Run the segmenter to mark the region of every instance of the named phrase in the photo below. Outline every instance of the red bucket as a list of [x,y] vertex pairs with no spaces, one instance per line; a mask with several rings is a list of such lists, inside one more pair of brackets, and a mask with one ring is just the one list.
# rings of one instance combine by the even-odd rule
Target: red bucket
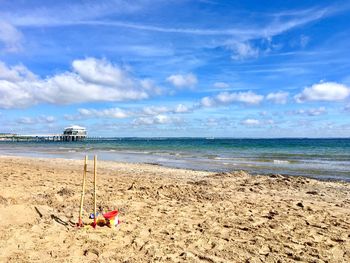
[[103,216],[105,219],[112,220],[118,215],[118,210],[116,210],[103,214]]

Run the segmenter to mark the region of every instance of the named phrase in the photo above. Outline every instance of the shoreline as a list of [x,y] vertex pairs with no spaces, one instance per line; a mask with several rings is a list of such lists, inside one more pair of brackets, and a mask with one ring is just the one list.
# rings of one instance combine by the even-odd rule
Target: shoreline
[[234,170],[243,170],[253,174],[280,174],[334,181],[340,180],[350,182],[350,150],[350,139],[322,139],[318,142],[308,139],[273,139],[269,140],[261,139],[250,140],[246,139],[215,139],[209,140],[201,138],[170,138],[154,139],[132,138],[118,138],[120,139],[102,140],[95,142],[80,142],[74,143],[54,142],[46,143],[42,142],[24,143],[0,143],[0,154],[39,157],[57,157],[83,159],[85,153],[96,153],[100,159],[115,161],[139,163],[155,163],[169,167],[218,172],[228,172]]
[[[117,229],[99,228],[77,229],[73,224],[77,222],[79,206],[83,165],[83,160],[54,159],[0,156],[0,186],[2,190],[0,196],[0,261],[15,262],[81,261],[134,262],[155,261],[180,262],[184,261],[195,262],[202,260],[210,262],[256,262],[291,261],[338,262],[350,260],[350,214],[350,184],[345,182],[326,182],[308,178],[276,175],[251,175],[245,172],[217,173],[170,168],[149,164],[138,164],[103,161],[98,161],[97,202],[105,211],[119,209],[121,223]],[[93,164],[91,159],[88,163],[88,178],[83,220],[88,223],[88,215],[92,210],[92,172]]]
[[[342,178],[338,179],[339,178],[328,177],[322,178],[321,176],[303,175],[283,173],[264,172],[248,171],[244,169],[217,169],[219,170],[211,169],[197,169],[193,168],[179,167],[175,165],[165,164],[154,162],[120,161],[111,160],[99,159],[99,162],[103,162],[120,164],[149,165],[163,167],[165,168],[179,170],[185,170],[197,172],[216,173],[227,173],[244,172],[249,174],[253,176],[272,176],[277,174],[282,176],[299,178],[298,177],[310,179],[319,181],[324,182],[333,182],[350,183],[350,178],[345,178],[347,179]],[[13,158],[36,159],[41,160],[39,159],[49,160],[54,159],[72,161],[82,161],[84,155],[74,158],[70,158],[62,156],[54,157],[53,156],[45,157],[41,156],[42,154],[39,156],[25,155],[12,155],[0,154],[0,158]],[[90,154],[89,157],[92,158],[94,154]]]

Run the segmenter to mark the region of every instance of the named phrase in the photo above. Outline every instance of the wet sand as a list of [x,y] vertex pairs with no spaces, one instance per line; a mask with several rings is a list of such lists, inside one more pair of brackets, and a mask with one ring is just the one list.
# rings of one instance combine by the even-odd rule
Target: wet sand
[[[300,177],[270,176],[252,176],[244,172],[214,173],[167,168],[156,165],[103,162],[98,162],[98,203],[105,211],[119,209],[121,223],[115,230],[105,227],[77,229],[74,225],[78,219],[83,161],[58,159],[40,159],[17,157],[0,157],[0,262],[190,262],[350,262],[350,184],[341,182],[324,182]],[[87,215],[93,211],[92,184],[92,164],[90,160],[84,211],[84,222],[90,222]]]

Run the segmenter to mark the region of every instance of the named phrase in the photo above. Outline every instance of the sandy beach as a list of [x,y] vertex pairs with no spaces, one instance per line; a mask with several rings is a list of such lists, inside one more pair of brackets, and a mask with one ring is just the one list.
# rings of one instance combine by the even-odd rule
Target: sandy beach
[[[40,159],[2,156],[0,160],[0,262],[228,262],[350,262],[350,184],[341,182],[325,182],[299,177],[287,177],[279,175],[263,176],[252,176],[244,172],[214,173],[166,168],[158,165],[106,162],[98,161],[98,205],[105,211],[119,209],[121,223],[115,230],[106,227],[77,229],[74,225],[78,220],[83,161],[59,159]],[[93,162],[89,161],[87,190],[84,208],[84,222],[89,223],[88,214],[93,212],[92,183]]]

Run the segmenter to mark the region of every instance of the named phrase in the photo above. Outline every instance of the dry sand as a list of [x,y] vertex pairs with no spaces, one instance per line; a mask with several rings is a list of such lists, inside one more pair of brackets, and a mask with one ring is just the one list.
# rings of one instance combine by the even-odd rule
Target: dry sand
[[[82,178],[82,161],[57,159],[36,159],[13,157],[0,157],[0,262],[192,262],[350,262],[350,184],[338,182],[322,182],[306,178],[275,176],[252,176],[243,172],[221,174],[166,168],[154,165],[99,162],[98,173],[98,205],[106,210],[119,208],[121,224],[114,230],[106,227],[95,229],[90,228],[78,229],[72,225],[77,222]],[[92,212],[92,162],[90,161],[84,217],[88,223],[88,214]]]

